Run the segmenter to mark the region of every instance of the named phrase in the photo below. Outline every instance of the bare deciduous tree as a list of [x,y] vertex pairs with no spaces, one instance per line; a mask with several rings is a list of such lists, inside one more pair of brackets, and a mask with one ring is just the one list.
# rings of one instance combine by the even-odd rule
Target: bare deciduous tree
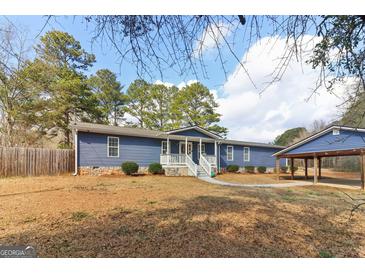
[[14,134],[17,119],[21,114],[25,110],[21,108],[22,104],[27,101],[29,94],[26,89],[22,74],[22,70],[26,64],[26,54],[28,50],[25,43],[26,39],[22,34],[15,26],[10,23],[0,28],[0,110],[1,132],[1,144],[8,146],[14,145],[16,143],[15,139],[20,137]]

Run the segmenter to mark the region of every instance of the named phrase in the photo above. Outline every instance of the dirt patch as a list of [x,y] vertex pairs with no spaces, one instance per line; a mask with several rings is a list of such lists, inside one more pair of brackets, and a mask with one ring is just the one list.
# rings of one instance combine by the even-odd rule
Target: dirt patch
[[[0,244],[33,244],[41,257],[365,257],[365,210],[360,210],[349,220],[350,206],[342,192],[326,187],[307,187],[291,189],[236,189],[212,185],[190,177],[179,177],[175,178],[159,176],[127,177],[75,177],[64,176],[60,177],[18,178],[0,180],[0,195],[8,194],[0,198]],[[355,191],[348,191],[354,197],[365,197],[363,193]]]

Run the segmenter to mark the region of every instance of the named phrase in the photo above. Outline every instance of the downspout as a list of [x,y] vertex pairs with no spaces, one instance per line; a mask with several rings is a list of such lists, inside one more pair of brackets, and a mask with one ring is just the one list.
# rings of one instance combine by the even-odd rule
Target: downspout
[[221,170],[221,164],[220,159],[221,161],[220,157],[221,159],[220,155],[221,149],[221,142],[218,142],[218,153],[217,151],[218,157],[218,171],[220,174]]
[[75,169],[73,174],[71,175],[76,176],[78,175],[78,132],[76,128],[75,133],[74,142],[75,158]]

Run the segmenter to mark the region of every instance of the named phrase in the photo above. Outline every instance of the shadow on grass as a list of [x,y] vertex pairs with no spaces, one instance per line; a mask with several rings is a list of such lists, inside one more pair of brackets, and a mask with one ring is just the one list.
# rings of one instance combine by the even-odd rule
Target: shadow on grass
[[[313,206],[292,208],[276,201],[269,195],[264,194],[257,196],[257,192],[251,191],[242,191],[246,196],[240,199],[238,191],[236,197],[208,196],[200,196],[190,199],[181,201],[181,205],[174,208],[152,208],[145,211],[117,209],[103,216],[88,219],[67,225],[61,224],[55,232],[35,231],[17,234],[4,238],[0,242],[4,244],[30,244],[35,246],[39,255],[43,257],[318,257],[322,254],[329,254],[341,257],[358,257],[360,239],[364,234],[352,234],[351,226],[332,222],[334,214],[331,210],[318,210]],[[294,198],[291,203],[296,203]]]

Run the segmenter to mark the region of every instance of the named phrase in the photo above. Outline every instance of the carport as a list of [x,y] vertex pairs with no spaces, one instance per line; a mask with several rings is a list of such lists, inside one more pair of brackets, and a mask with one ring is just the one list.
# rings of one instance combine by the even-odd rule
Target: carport
[[294,159],[304,159],[304,167],[305,179],[308,179],[308,160],[313,159],[313,182],[318,183],[322,176],[321,168],[321,159],[325,157],[352,156],[356,156],[360,157],[361,176],[361,189],[365,190],[365,129],[342,126],[335,125],[327,128],[292,145],[272,155],[276,157],[276,170],[279,180],[280,168],[280,159],[285,158],[289,159],[290,165],[291,179],[294,179]]

